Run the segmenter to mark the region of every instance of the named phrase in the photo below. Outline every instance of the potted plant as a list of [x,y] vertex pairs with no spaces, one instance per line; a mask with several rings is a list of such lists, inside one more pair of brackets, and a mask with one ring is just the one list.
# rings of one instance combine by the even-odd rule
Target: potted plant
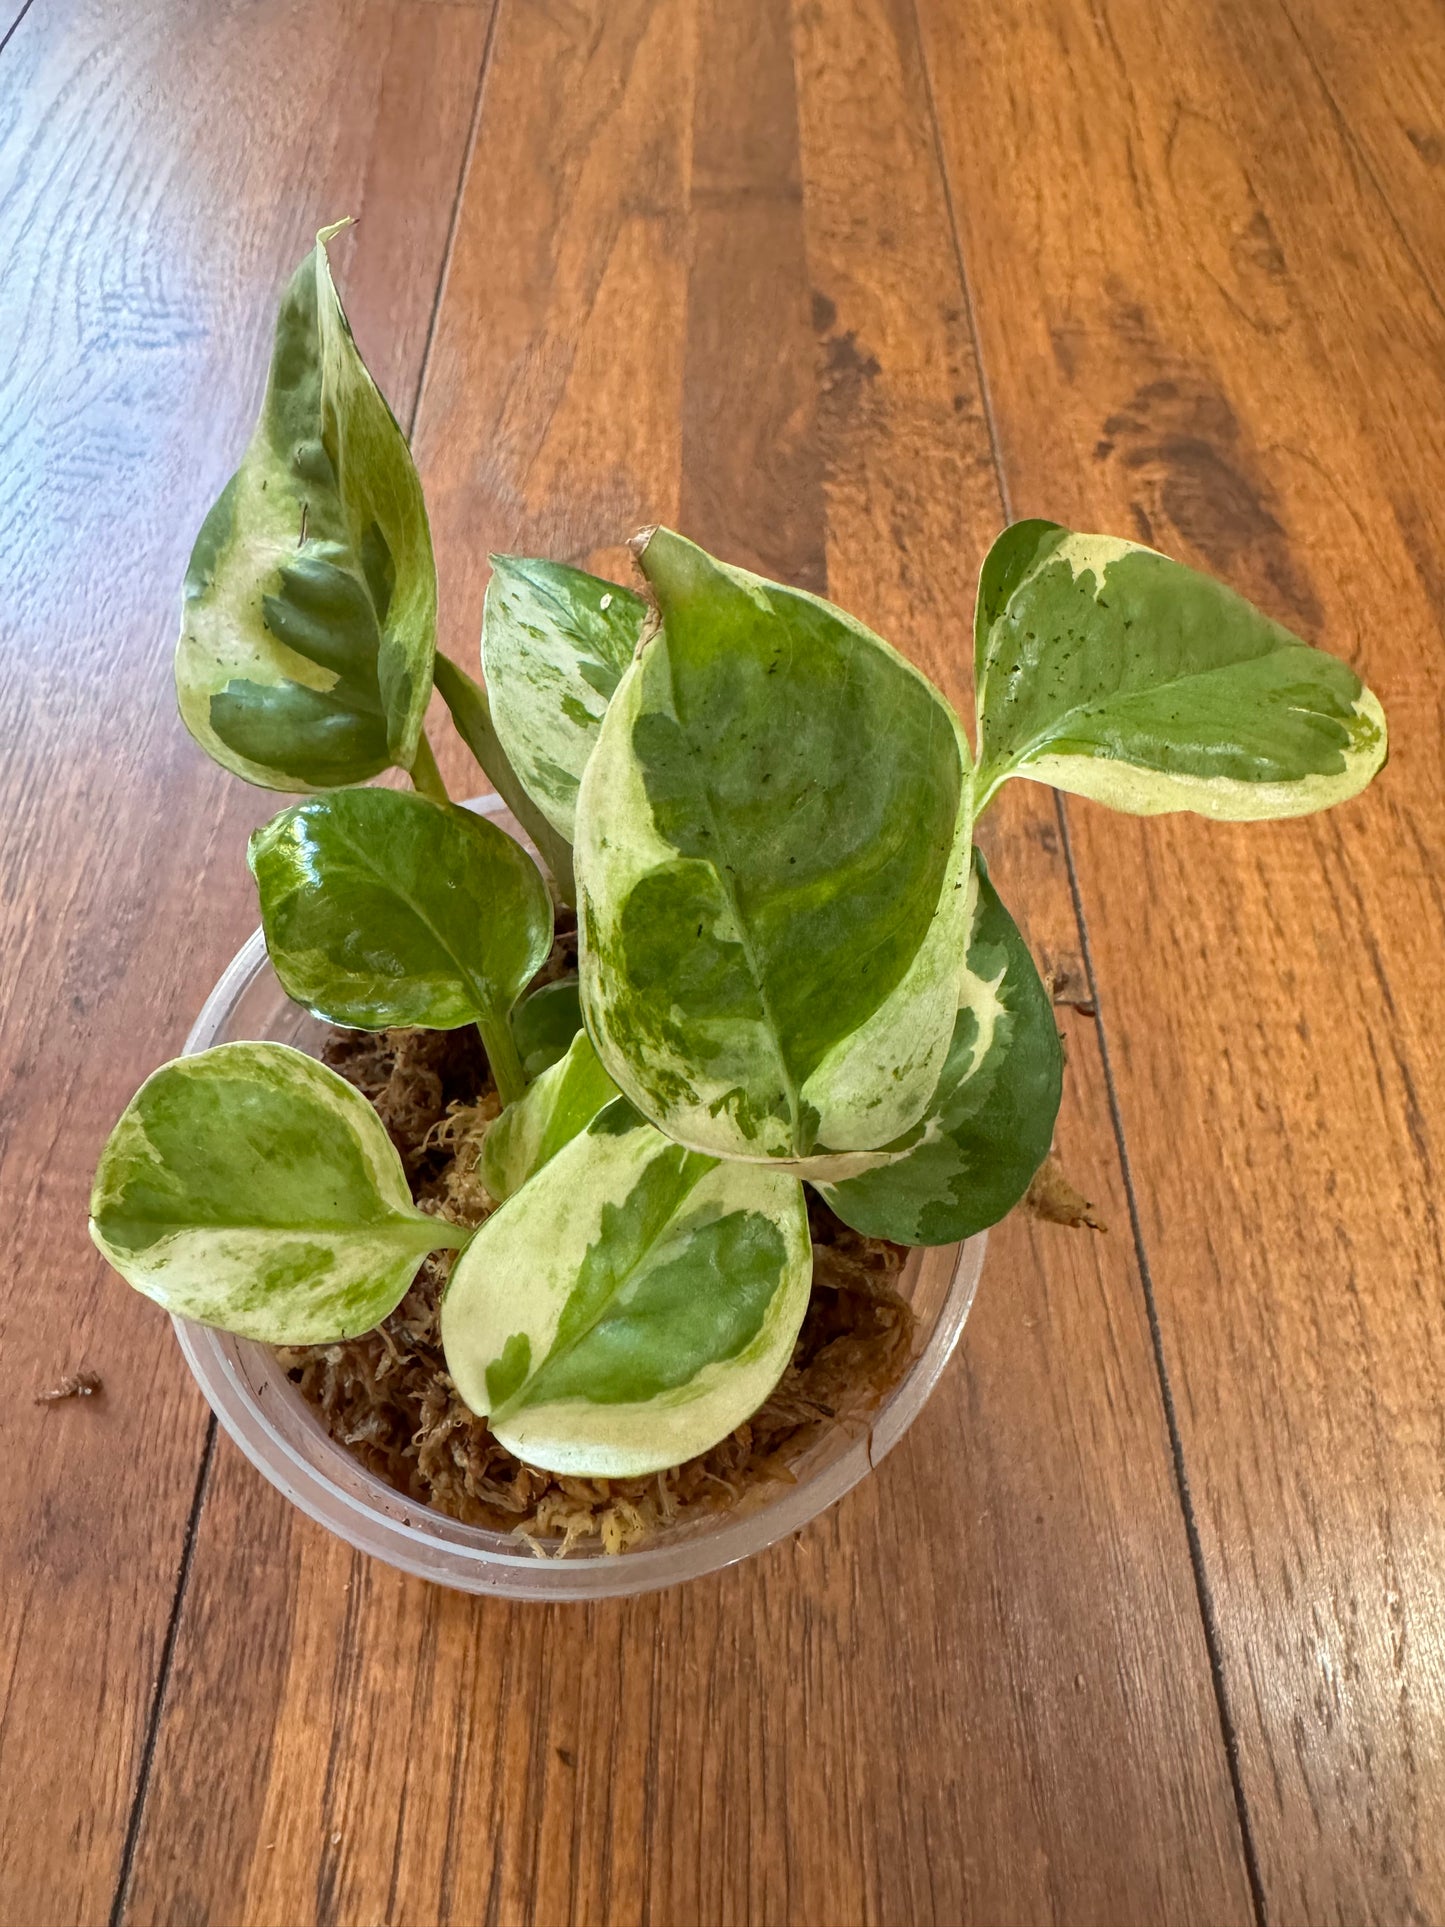
[[[328,270],[326,229],[284,292],[263,412],[242,463],[201,527],[186,580],[176,674],[182,718],[209,754],[247,781],[304,796],[256,833],[249,846],[271,969],[293,1002],[334,1028],[331,1066],[281,1041],[223,1041],[162,1067],[141,1088],[107,1141],[92,1196],[91,1235],[120,1274],[180,1318],[277,1348],[294,1385],[367,1333],[398,1354],[389,1321],[424,1320],[444,1422],[530,1480],[636,1492],[740,1438],[794,1365],[820,1262],[872,1265],[893,1301],[906,1249],[956,1251],[1017,1204],[1051,1146],[1063,1064],[1049,996],[973,841],[977,821],[1010,778],[1041,781],[1136,815],[1183,809],[1231,820],[1305,814],[1356,794],[1385,760],[1385,717],[1348,665],[1307,645],[1226,588],[1138,544],[1027,520],[1004,531],[983,564],[975,614],[975,741],[939,692],[889,645],[825,600],[731,567],[665,528],[636,536],[637,590],[549,561],[494,557],[481,638],[485,688],[435,652],[436,577],[421,489],[403,436],[358,354]],[[413,1143],[356,1071],[357,1037],[425,1051],[471,1076]],[[447,798],[422,722],[433,687],[533,848]],[[419,1189],[415,1171],[442,1143],[451,1192]],[[390,768],[410,776],[412,792],[363,786]]]

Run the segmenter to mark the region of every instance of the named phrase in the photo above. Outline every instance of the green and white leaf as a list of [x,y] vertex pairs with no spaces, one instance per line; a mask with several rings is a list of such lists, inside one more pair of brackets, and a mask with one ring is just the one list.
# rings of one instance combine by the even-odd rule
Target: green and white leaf
[[322,1343],[366,1332],[396,1308],[430,1250],[464,1245],[468,1233],[414,1208],[399,1156],[371,1105],[340,1076],[299,1052],[275,1043],[232,1043],[170,1063],[151,1075],[119,1120],[103,1151],[91,1199],[90,1236],[127,1282],[172,1312],[276,1345]]
[[509,759],[528,792],[559,834],[574,842],[577,790],[613,692],[634,657],[648,611],[644,601],[630,590],[562,564],[495,554],[484,606],[482,662],[495,728]]
[[524,1072],[529,1081],[535,1079],[562,1059],[583,1026],[578,978],[569,976],[531,990],[518,1004],[512,1014],[511,1027]]
[[473,1022],[500,1023],[551,951],[553,924],[551,902],[541,874],[525,850],[496,825],[467,810],[439,807],[415,794],[370,788],[340,791],[290,807],[252,835],[248,857],[258,883],[268,951],[287,994],[332,1023],[372,1030],[407,1024],[448,1030]]
[[1182,810],[1229,821],[1302,815],[1345,800],[1366,786],[1385,760],[1388,734],[1381,705],[1344,662],[1309,646],[1225,586],[1145,547],[1111,537],[1076,534],[1047,521],[1012,525],[995,543],[981,575],[975,622],[979,757],[974,783],[979,811],[1009,776],[1025,776],[1140,816]]
[[1022,937],[994,889],[981,858],[977,856],[977,900],[958,1015],[944,1071],[922,1122],[895,1149],[833,1182],[818,1182],[819,1192],[844,1221],[863,1233],[911,1245],[947,1244],[968,1237],[1001,1219],[1021,1198],[1050,1148],[1061,1095],[1063,1057],[1051,1001]]
[[571,842],[555,830],[527,791],[507,757],[493,724],[487,691],[440,652],[434,663],[435,685],[451,713],[456,728],[490,782],[535,845],[565,903],[575,905],[576,897]]
[[724,1438],[765,1400],[790,1360],[810,1291],[812,1256],[802,1189],[795,1179],[764,1167],[719,1163],[668,1142],[620,1099],[609,1105],[486,1221],[448,1281],[440,1321],[447,1365],[461,1396],[509,1450],[536,1467],[585,1476],[638,1476],[684,1462]]
[[616,1086],[601,1065],[584,1030],[576,1034],[566,1054],[532,1082],[523,1096],[508,1107],[487,1131],[478,1168],[486,1190],[498,1203],[512,1195],[619,1095]]
[[405,438],[361,359],[331,278],[325,244],[339,229],[329,227],[297,270],[281,299],[267,394],[245,458],[202,525],[187,572],[175,669],[180,711],[192,735],[216,761],[255,784],[282,790],[323,790],[364,781],[390,765],[409,769],[415,759],[432,682],[436,616],[435,568],[422,492]]
[[582,781],[577,820],[582,1002],[597,1051],[621,1089],[667,1135],[711,1155],[782,1162],[803,1175],[815,1156],[887,1146],[921,1117],[949,1049],[968,923],[969,771],[967,746],[950,706],[905,659],[847,615],[817,598],[724,566],[671,532],[656,530],[642,549],[642,566],[656,590],[664,625],[620,682]]

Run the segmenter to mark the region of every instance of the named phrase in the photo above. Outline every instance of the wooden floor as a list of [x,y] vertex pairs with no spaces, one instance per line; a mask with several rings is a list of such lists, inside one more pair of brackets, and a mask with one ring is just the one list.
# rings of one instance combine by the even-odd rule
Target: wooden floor
[[[6,1255],[0,1280],[0,1917],[8,1926],[441,1923],[882,1923],[1421,1923],[1445,1919],[1445,893],[1445,19],[1443,0],[177,0],[0,0],[0,1122]],[[855,609],[962,699],[976,566],[1004,519],[1029,513],[1142,538],[1213,571],[1361,669],[1391,713],[1394,758],[1373,792],[1332,817],[1260,828],[1122,819],[1015,784],[988,827],[992,866],[1040,951],[1089,987],[1098,1018],[1070,1010],[1061,1154],[1110,1225],[1100,1237],[1017,1221],[997,1232],[962,1352],[918,1425],[876,1478],[791,1544],[675,1594],[584,1608],[477,1604],[366,1563],[296,1514],[219,1439],[161,1316],[110,1276],[84,1237],[85,1196],[103,1134],[144,1073],[168,1055],[256,916],[243,838],[275,805],[207,764],[176,721],[168,668],[178,584],[198,518],[234,463],[256,406],[276,289],[321,222],[360,215],[336,256],[357,336],[414,441],[434,519],[446,649],[473,668],[489,547],[625,566],[617,544],[653,519]],[[79,1367],[101,1374],[99,1397],[41,1406],[34,1396]]]

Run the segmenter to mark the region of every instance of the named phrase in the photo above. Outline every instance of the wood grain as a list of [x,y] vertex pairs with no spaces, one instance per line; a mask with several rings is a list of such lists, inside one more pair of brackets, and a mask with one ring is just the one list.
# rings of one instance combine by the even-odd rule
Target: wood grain
[[1269,1920],[1427,1920],[1445,1913],[1445,1635],[1445,1428],[1438,1150],[1445,1091],[1437,963],[1442,940],[1441,529],[1438,421],[1445,415],[1445,323],[1418,261],[1354,142],[1377,136],[1388,94],[1357,77],[1376,125],[1358,129],[1333,112],[1299,36],[1278,7],[1156,8],[1110,0],[959,10],[924,0],[926,37],[1012,507],[1138,534],[1222,574],[1289,622],[1356,661],[1393,718],[1393,760],[1376,792],[1329,818],[1263,829],[1124,823],[1071,803],[1068,816],[1143,1239],[1223,1658],[1226,1691]]
[[[1445,1917],[1445,1357],[1438,1142],[1445,1105],[1437,958],[1445,935],[1440,421],[1445,418],[1439,20],[1429,0],[918,1],[882,0],[499,0],[351,0],[181,8],[172,0],[0,7],[0,315],[9,355],[0,372],[0,1165],[13,1260],[0,1281],[0,1438],[15,1475],[0,1497],[0,1915],[20,1921],[303,1922],[1408,1921]],[[415,437],[437,534],[446,647],[473,669],[489,547],[623,566],[620,539],[652,518],[845,602],[964,699],[973,573],[1006,508],[1136,533],[1213,570],[1361,667],[1392,711],[1395,753],[1378,789],[1336,817],[1263,829],[1120,820],[1015,784],[984,826],[993,871],[1041,953],[1096,985],[1102,1022],[1065,1014],[1071,1068],[1059,1148],[1112,1229],[1096,1239],[1015,1219],[999,1230],[959,1361],[898,1453],[836,1512],[764,1558],[668,1596],[582,1608],[507,1608],[432,1591],[354,1556],[292,1511],[207,1429],[162,1320],[114,1283],[83,1239],[84,1196],[103,1131],[143,1074],[171,1051],[254,914],[240,849],[271,803],[210,769],[173,720],[169,604],[198,514],[230,468],[256,402],[275,288],[322,219],[362,215],[337,264],[361,343]],[[34,1394],[83,1364],[106,1382],[99,1399],[37,1408]],[[438,743],[455,790],[479,784],[463,750]]]
[[1433,291],[1437,305],[1445,305],[1445,223],[1441,210],[1445,186],[1445,25],[1433,0],[1282,0],[1317,85],[1312,105],[1326,108],[1379,198],[1378,202]]
[[[580,1608],[508,1607],[447,1596],[355,1558],[296,1516],[224,1450],[200,1521],[126,1918],[163,1921],[1247,1921],[1251,1903],[1143,1306],[1126,1233],[1097,1239],[1018,1221],[999,1231],[961,1360],[895,1458],[831,1516],[760,1560],[666,1596]],[[615,3],[555,10],[506,6],[499,25],[416,434],[437,533],[448,643],[471,665],[490,546],[615,561],[617,539],[644,520],[683,514],[693,533],[792,578],[828,583],[962,694],[973,574],[1000,510],[910,14],[905,9]],[[1077,955],[1078,934],[1053,813],[1024,801],[1001,813],[992,844],[999,872],[1042,948]],[[1093,1026],[1068,1017],[1074,1069],[1062,1135],[1072,1168],[1119,1228],[1128,1222]]]
[[[103,1134],[142,1077],[179,1047],[207,989],[256,916],[243,859],[245,831],[274,806],[206,764],[176,721],[168,671],[175,594],[197,520],[233,465],[257,403],[275,291],[320,222],[348,210],[366,218],[367,273],[351,299],[359,331],[403,410],[414,390],[471,114],[487,19],[474,13],[354,0],[319,9],[50,0],[29,10],[0,55],[0,331],[8,347],[0,382],[0,545],[5,583],[0,618],[0,841],[0,1182],[5,1200],[7,1262],[0,1280],[0,1446],[12,1471],[0,1496],[0,1911],[8,1919],[55,1923],[104,1919],[112,1904],[208,1425],[162,1316],[120,1286],[85,1240],[85,1201]],[[34,1396],[83,1364],[104,1380],[99,1397],[37,1407]],[[402,138],[425,111],[430,132],[424,149]]]

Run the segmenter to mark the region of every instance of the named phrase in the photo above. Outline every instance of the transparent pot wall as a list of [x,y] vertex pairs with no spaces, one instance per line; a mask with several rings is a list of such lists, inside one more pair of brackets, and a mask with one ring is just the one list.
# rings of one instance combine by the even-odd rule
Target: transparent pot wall
[[[180,1318],[174,1321],[183,1353],[221,1424],[257,1468],[303,1511],[356,1547],[423,1578],[471,1592],[541,1599],[588,1598],[642,1592],[692,1578],[739,1560],[805,1525],[867,1474],[902,1435],[922,1407],[959,1339],[977,1284],[986,1243],[982,1235],[962,1245],[913,1251],[899,1284],[915,1312],[915,1354],[907,1370],[865,1423],[835,1428],[794,1465],[794,1483],[769,1482],[750,1489],[734,1509],[661,1529],[634,1551],[618,1555],[576,1546],[565,1556],[542,1557],[506,1534],[460,1524],[407,1498],[376,1477],[331,1439],[266,1347]],[[328,1028],[288,1001],[270,965],[259,930],[239,952],[208,1000],[185,1046],[187,1054],[230,1040],[272,1040],[316,1054]],[[510,814],[489,797],[476,805],[525,842]]]

